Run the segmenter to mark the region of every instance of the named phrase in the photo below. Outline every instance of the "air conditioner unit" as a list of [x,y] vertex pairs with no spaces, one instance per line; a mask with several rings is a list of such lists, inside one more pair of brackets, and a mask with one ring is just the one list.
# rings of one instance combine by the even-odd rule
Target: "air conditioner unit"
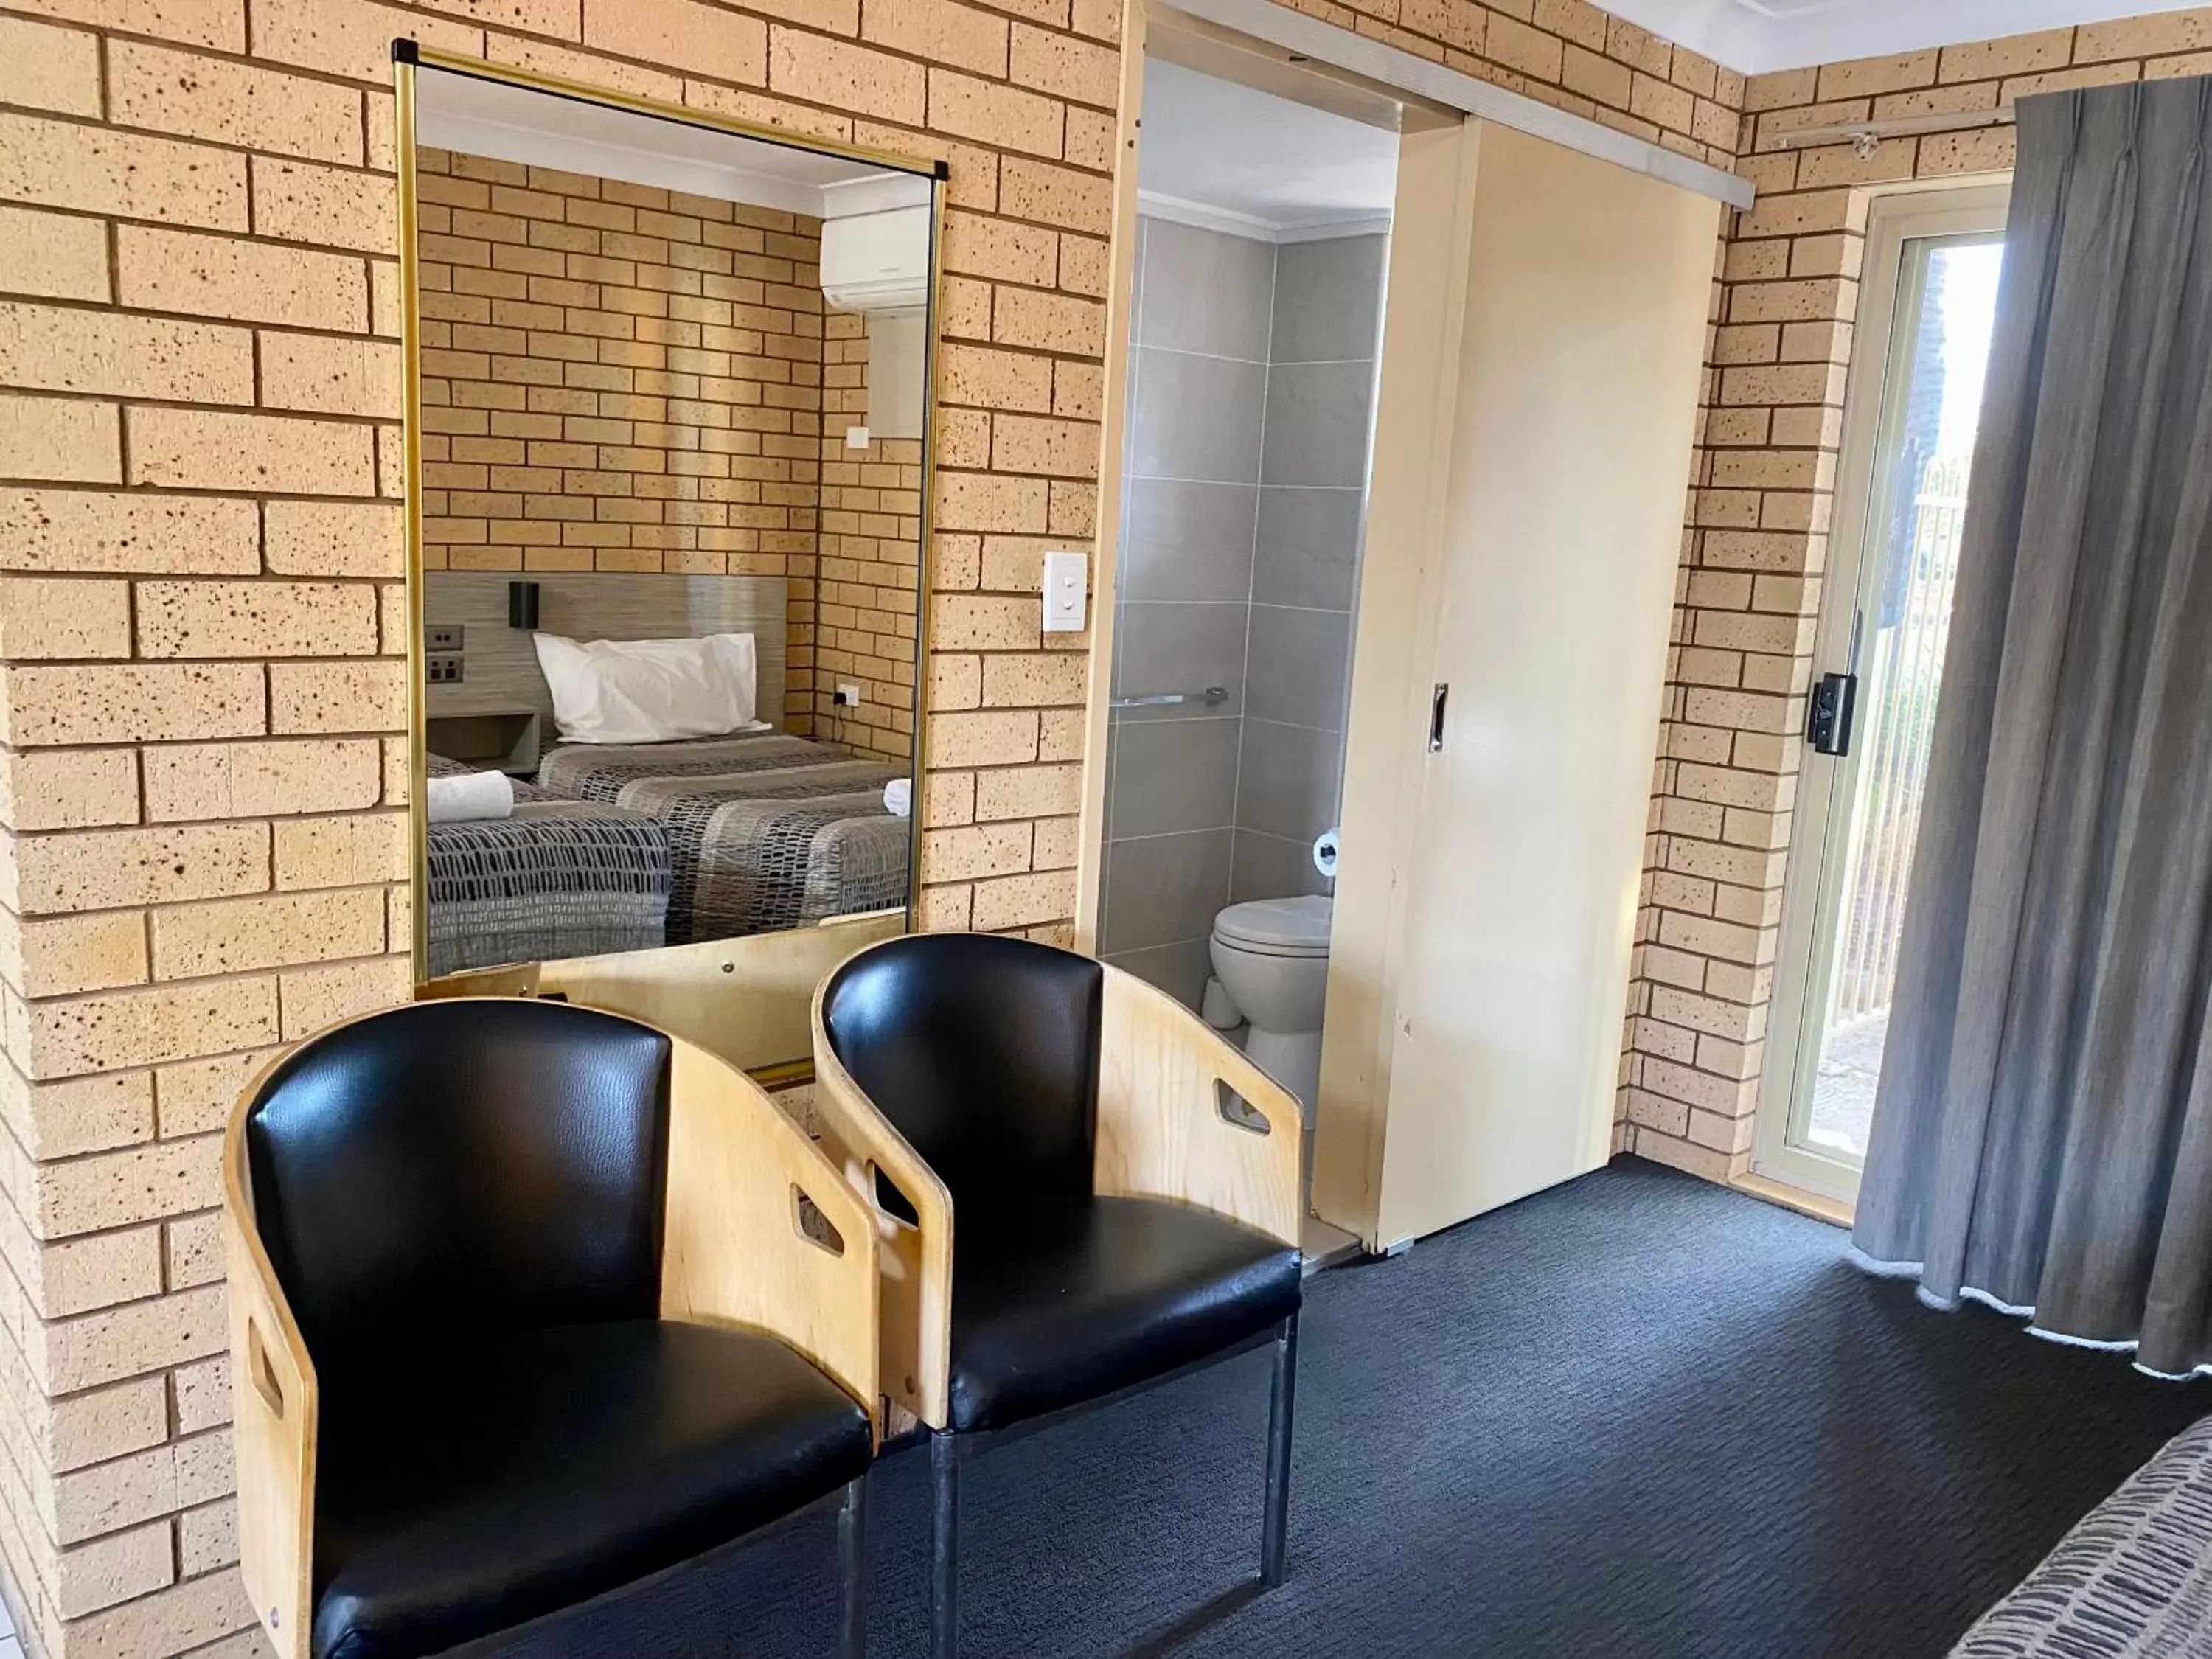
[[821,274],[824,299],[838,310],[862,313],[924,307],[929,301],[931,211],[925,204],[825,219],[822,228]]

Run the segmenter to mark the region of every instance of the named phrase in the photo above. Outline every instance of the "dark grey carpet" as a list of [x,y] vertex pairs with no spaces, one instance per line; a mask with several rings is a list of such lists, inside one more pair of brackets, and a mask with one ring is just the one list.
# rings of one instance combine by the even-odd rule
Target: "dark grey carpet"
[[[1310,1282],[1303,1340],[1290,1583],[1263,1598],[1240,1593],[1257,1560],[1266,1359],[1255,1354],[1006,1448],[971,1468],[966,1493],[965,1652],[1042,1659],[1158,1650],[1206,1656],[1634,1656],[1636,1659],[1905,1659],[1936,1655],[2155,1448],[2212,1403],[2202,1386],[2149,1382],[2118,1357],[2055,1346],[1980,1309],[1943,1316],[1847,1265],[1840,1231],[1632,1159],[1419,1244],[1406,1258],[1332,1272]],[[548,1622],[495,1650],[500,1659],[830,1655],[833,1532],[811,1519],[782,1535],[689,1565],[653,1584]],[[923,1653],[926,1458],[904,1452],[879,1463],[872,1486],[873,1655],[903,1659]]]

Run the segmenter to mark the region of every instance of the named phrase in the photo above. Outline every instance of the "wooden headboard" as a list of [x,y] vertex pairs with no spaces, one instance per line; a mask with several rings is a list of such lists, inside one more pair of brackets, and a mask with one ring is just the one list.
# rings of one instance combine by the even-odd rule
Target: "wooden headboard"
[[530,630],[508,626],[508,584],[523,580],[538,584],[538,630],[586,641],[692,637],[718,633],[747,633],[756,641],[757,717],[781,727],[784,713],[787,580],[780,576],[544,572],[526,574],[432,570],[423,574],[424,629],[456,624],[463,629],[463,680],[429,684],[425,711],[433,719],[526,707],[539,711],[544,741],[551,742],[555,730],[550,695],[538,664]]

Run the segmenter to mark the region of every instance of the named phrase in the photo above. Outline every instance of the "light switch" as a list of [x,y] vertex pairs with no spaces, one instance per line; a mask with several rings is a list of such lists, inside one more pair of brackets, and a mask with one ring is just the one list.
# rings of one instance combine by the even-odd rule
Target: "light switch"
[[1042,627],[1044,632],[1080,632],[1085,628],[1088,567],[1087,554],[1079,550],[1054,550],[1044,554]]

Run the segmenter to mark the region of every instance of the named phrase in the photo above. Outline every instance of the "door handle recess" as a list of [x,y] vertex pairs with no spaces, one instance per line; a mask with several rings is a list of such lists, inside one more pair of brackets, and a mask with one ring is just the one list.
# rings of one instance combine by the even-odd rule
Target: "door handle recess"
[[1427,746],[1429,752],[1440,752],[1443,747],[1446,710],[1449,688],[1447,683],[1437,683],[1433,688],[1430,728]]

